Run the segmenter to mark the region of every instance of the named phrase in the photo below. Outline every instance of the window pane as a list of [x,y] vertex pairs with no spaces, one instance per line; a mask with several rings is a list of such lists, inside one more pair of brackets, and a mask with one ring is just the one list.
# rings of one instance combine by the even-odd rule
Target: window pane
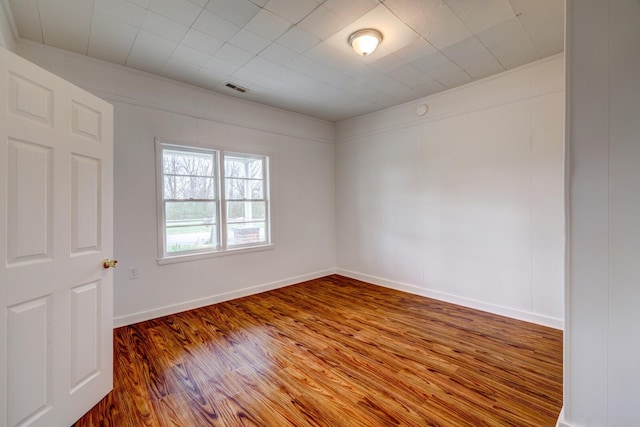
[[166,252],[169,253],[207,249],[215,249],[217,246],[218,238],[215,225],[200,225],[198,226],[174,227],[168,227],[166,231]]
[[210,178],[178,176],[164,175],[164,199],[215,199],[215,179]]
[[246,180],[242,179],[229,179],[229,178],[225,180],[225,195],[227,200],[243,200],[245,197],[245,184]]
[[218,244],[216,221],[216,202],[165,202],[166,224],[166,249],[168,253],[201,249],[208,248],[215,248]]
[[236,178],[246,178],[263,179],[263,170],[264,158],[259,158],[245,157],[241,156],[225,155],[225,177]]
[[165,202],[165,215],[167,228],[173,225],[180,226],[198,224],[207,224],[216,223],[216,202],[191,202]]
[[248,177],[250,178],[261,179],[263,178],[263,174],[262,170],[263,166],[263,159],[248,159],[247,163]]
[[251,222],[253,223],[235,224],[227,224],[227,245],[231,246],[236,245],[240,245],[252,243],[262,243],[266,242],[266,226],[265,222]]
[[163,149],[163,174],[194,175],[199,176],[213,176],[215,162],[214,153],[196,153],[167,149]]
[[227,222],[231,223],[234,222],[245,222],[245,212],[246,202],[227,202]]
[[266,202],[227,202],[227,223],[239,223],[250,222],[256,220],[266,220]]
[[247,171],[245,163],[245,159],[228,156],[225,156],[225,177],[236,178],[242,178],[246,177],[246,173]]
[[260,180],[261,181],[255,181],[255,180],[250,182],[251,190],[251,199],[264,199],[264,181]]

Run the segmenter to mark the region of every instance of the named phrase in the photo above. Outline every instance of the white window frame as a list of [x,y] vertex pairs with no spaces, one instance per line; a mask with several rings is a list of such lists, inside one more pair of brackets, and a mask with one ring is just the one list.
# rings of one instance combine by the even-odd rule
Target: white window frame
[[[178,142],[155,138],[156,152],[157,215],[158,255],[158,265],[236,254],[273,249],[272,234],[270,206],[270,160],[268,155],[259,153],[247,153],[234,150],[226,150],[194,143]],[[216,186],[216,233],[218,240],[216,247],[169,253],[168,254],[166,246],[165,203],[164,194],[164,178],[163,157],[165,148],[179,151],[199,153],[214,153],[215,163],[213,178]],[[263,160],[262,175],[264,186],[264,199],[246,199],[246,201],[265,201],[265,242],[227,245],[227,204],[225,186],[225,155],[233,157],[240,157]]]
[[[221,236],[223,243],[223,247],[227,250],[231,250],[270,244],[270,218],[269,175],[269,157],[263,155],[249,154],[232,151],[221,151],[220,167],[221,199],[221,212],[224,217]],[[228,201],[235,202],[239,201],[250,202],[265,202],[265,217],[264,221],[255,221],[258,222],[265,222],[265,242],[256,244],[256,243],[237,244],[229,245],[227,240],[227,226],[232,223],[228,221],[227,214],[228,214],[227,205]],[[225,161],[227,156],[232,157],[250,159],[262,160],[263,164],[262,167],[263,197],[264,198],[260,199],[228,200],[226,196],[226,182]],[[245,194],[250,193],[249,189],[245,187]],[[252,179],[245,178],[248,182]]]

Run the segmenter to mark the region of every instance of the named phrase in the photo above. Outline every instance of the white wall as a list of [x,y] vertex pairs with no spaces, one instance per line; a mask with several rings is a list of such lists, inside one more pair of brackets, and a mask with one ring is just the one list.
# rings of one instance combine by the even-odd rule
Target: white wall
[[[326,122],[212,93],[83,57],[29,43],[20,43],[18,51],[21,55],[68,80],[101,96],[114,104],[115,139],[114,182],[115,257],[121,261],[115,273],[114,304],[116,324],[120,325],[297,282],[334,272],[335,263],[335,217],[333,125]],[[161,266],[157,265],[156,189],[154,140],[156,136],[184,142],[194,141],[234,150],[269,154],[271,159],[272,221],[273,250],[233,255]],[[128,267],[139,267],[140,279],[128,280]]]
[[[339,273],[404,290],[559,328],[563,325],[564,266],[563,261],[563,120],[564,116],[563,57],[557,56],[486,80],[417,101],[339,123],[336,128],[337,265]],[[415,107],[424,101],[431,106],[427,115],[418,118]]]
[[637,45],[640,38],[640,3],[636,0],[568,0],[567,5],[567,58],[568,210],[567,305],[565,343],[565,404],[563,426],[640,426],[640,343],[638,328],[640,324],[640,52]]

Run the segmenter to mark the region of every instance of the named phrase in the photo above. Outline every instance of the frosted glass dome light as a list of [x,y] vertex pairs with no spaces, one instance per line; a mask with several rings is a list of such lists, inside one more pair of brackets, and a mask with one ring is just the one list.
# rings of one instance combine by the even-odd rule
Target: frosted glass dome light
[[351,45],[355,52],[362,56],[367,56],[375,50],[383,38],[380,32],[374,29],[364,29],[354,32],[349,38],[349,44]]

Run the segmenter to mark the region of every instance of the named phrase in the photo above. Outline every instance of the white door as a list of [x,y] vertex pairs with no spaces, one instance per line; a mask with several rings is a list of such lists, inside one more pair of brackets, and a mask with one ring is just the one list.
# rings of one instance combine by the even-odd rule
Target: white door
[[112,257],[112,200],[113,118],[112,106],[103,101],[0,47],[0,311],[0,426],[69,426],[112,389],[112,270],[103,269],[103,259]]

